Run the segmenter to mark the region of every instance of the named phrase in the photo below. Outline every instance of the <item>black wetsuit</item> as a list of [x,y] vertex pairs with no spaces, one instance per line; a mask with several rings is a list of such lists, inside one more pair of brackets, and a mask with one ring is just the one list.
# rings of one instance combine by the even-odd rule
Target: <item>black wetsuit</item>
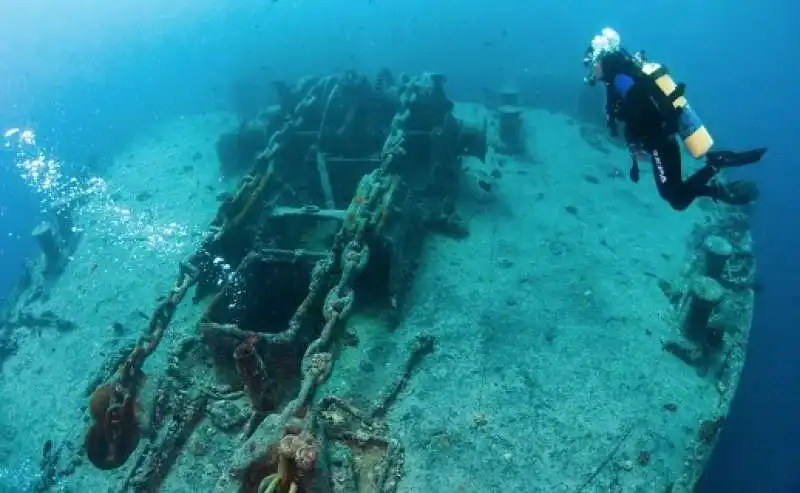
[[[623,51],[603,57],[602,63],[602,80],[606,85],[607,96],[606,103],[607,122],[612,135],[617,136],[617,119],[625,123],[624,137],[630,148],[644,151],[651,156],[656,185],[661,196],[676,210],[686,209],[696,198],[704,196],[734,204],[750,202],[752,193],[732,194],[731,190],[711,181],[721,167],[742,165],[758,161],[767,149],[760,149],[739,154],[727,151],[710,152],[706,157],[706,164],[687,179],[683,179],[680,147],[676,137],[678,129],[679,110],[674,109],[671,102],[656,85],[654,78],[643,73],[631,56]],[[631,180],[638,181],[638,164],[632,151]]]

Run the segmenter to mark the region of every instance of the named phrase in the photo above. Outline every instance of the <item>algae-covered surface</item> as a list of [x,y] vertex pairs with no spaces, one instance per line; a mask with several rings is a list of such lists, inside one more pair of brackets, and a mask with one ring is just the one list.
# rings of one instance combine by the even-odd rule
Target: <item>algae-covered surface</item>
[[[519,492],[690,491],[711,450],[737,384],[750,327],[752,290],[726,288],[726,299],[714,310],[721,341],[691,345],[684,334],[685,310],[692,310],[691,284],[708,273],[703,240],[710,234],[726,236],[736,252],[750,252],[746,220],[730,221],[744,213],[702,201],[683,213],[674,211],[658,195],[646,168],[638,185],[627,180],[628,154],[591,128],[561,115],[527,109],[524,114],[527,154],[514,157],[490,151],[485,160],[465,157],[456,209],[470,230],[468,236],[427,235],[402,310],[389,316],[357,303],[339,331],[347,341],[338,345],[328,379],[315,390],[314,404],[332,396],[367,410],[408,362],[409,348],[423,338],[434,343],[409,372],[380,416],[381,424],[404,451],[396,484],[371,487],[364,479],[371,458],[366,452],[356,457],[354,491]],[[211,297],[180,302],[159,346],[145,362],[141,409],[135,410],[143,435],[130,461],[118,468],[103,471],[87,460],[84,437],[92,422],[87,409],[89,396],[109,375],[106,367],[135,343],[178,276],[180,262],[198,248],[224,197],[235,189],[237,180],[221,175],[215,147],[219,135],[236,129],[236,118],[225,114],[192,115],[143,131],[112,162],[101,185],[75,213],[75,228],[82,234],[61,275],[33,302],[23,289],[4,326],[5,355],[0,380],[0,491],[124,492],[130,469],[152,435],[148,427],[162,419],[148,402],[157,402],[170,357],[181,340],[194,336]],[[192,403],[202,408],[154,490],[166,492],[225,491],[233,461],[244,452],[243,423],[222,422],[221,416],[244,416],[249,404],[245,395],[216,400],[213,395]],[[459,103],[454,114],[492,121],[493,113],[481,106]],[[348,491],[322,473],[310,491]],[[214,385],[211,374],[197,368],[192,375],[207,389]]]

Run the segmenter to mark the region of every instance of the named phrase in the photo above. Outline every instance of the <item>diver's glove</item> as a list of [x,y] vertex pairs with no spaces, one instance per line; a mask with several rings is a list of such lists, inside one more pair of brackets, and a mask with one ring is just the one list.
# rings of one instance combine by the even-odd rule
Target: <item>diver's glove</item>
[[629,177],[632,182],[638,183],[640,178],[640,170],[638,164],[638,158],[646,156],[645,150],[640,149],[642,148],[635,144],[629,144],[629,151],[631,159],[631,167],[629,171]]
[[629,171],[629,176],[630,180],[634,183],[638,183],[640,178],[640,171],[636,154],[631,153],[631,167]]
[[765,147],[742,152],[725,151],[711,151],[706,156],[706,161],[708,165],[717,168],[737,167],[759,162],[767,151]]

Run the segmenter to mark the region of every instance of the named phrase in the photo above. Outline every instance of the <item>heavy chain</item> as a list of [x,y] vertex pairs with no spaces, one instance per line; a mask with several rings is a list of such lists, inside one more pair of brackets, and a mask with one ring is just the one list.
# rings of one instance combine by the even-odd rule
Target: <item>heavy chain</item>
[[354,239],[347,244],[341,254],[341,265],[342,273],[338,283],[328,292],[323,305],[323,316],[326,322],[332,320],[335,316],[340,320],[346,318],[351,311],[354,301],[355,294],[353,286],[354,281],[365,268],[369,260],[369,246]]
[[[275,159],[287,134],[302,125],[304,112],[316,102],[316,94],[328,81],[320,81],[295,108],[293,118],[289,118],[279,130],[272,134],[266,149],[258,156],[256,165],[250,176],[244,180],[233,200],[239,207],[238,213],[231,218],[219,215],[212,222],[211,231],[205,243],[220,241],[223,236],[228,235],[244,222],[249,213],[256,207],[274,173]],[[165,300],[159,304],[154,312],[147,329],[121,367],[119,373],[119,384],[135,396],[137,381],[142,376],[141,367],[147,357],[157,348],[176,309],[191,286],[197,282],[199,272],[190,260],[181,264],[180,274],[175,286]],[[268,166],[258,175],[257,170],[263,167],[266,162]],[[333,90],[329,96],[333,98]]]
[[[350,315],[355,301],[354,283],[367,266],[370,258],[370,249],[367,243],[369,233],[375,230],[382,216],[381,210],[386,207],[386,197],[394,188],[396,181],[388,171],[394,159],[404,154],[402,130],[398,130],[388,137],[383,149],[382,166],[364,177],[359,185],[348,209],[348,216],[352,217],[354,221],[345,221],[335,239],[331,255],[317,262],[312,272],[308,300],[318,295],[332,275],[337,262],[339,262],[340,274],[338,280],[325,296],[322,310],[325,323],[319,337],[308,346],[302,359],[303,382],[298,396],[286,406],[281,417],[286,420],[307,403],[316,387],[322,380],[319,362],[332,338],[335,326]],[[298,323],[308,306],[304,301],[291,321]]]
[[177,308],[189,289],[197,281],[198,273],[194,267],[188,264],[182,263],[178,279],[166,299],[160,303],[154,311],[147,329],[140,337],[130,354],[120,367],[118,385],[125,390],[125,394],[137,395],[139,381],[143,375],[141,368],[147,357],[158,347],[169,324]]

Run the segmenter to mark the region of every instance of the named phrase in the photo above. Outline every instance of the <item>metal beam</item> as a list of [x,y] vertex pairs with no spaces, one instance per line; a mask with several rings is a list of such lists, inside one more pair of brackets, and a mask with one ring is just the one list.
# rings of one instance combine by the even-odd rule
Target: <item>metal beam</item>
[[327,209],[335,209],[336,205],[334,200],[326,159],[323,153],[317,151],[316,156],[316,163],[325,202]]

